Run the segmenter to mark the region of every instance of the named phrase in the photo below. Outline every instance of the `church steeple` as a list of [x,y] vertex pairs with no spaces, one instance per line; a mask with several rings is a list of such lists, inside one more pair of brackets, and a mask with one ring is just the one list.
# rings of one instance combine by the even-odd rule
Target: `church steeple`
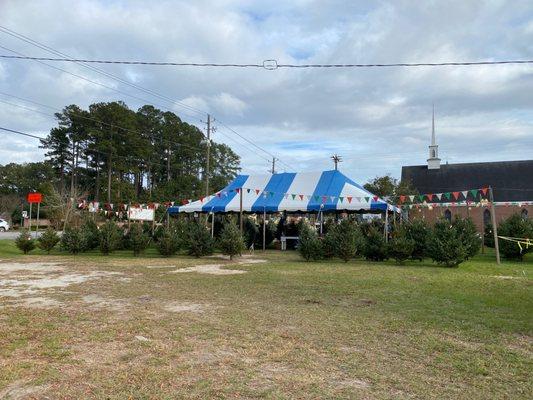
[[428,163],[428,169],[440,169],[440,159],[438,156],[438,145],[436,144],[435,125],[435,117],[434,106],[433,104],[432,119],[431,145],[429,147],[429,157],[427,161]]

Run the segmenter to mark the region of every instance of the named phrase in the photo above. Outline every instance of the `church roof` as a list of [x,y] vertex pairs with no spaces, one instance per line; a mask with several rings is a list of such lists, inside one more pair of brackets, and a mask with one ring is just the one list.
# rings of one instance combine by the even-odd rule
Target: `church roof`
[[428,169],[427,165],[407,166],[402,166],[402,181],[410,181],[420,194],[437,193],[475,189],[492,186],[494,194],[494,200],[500,202],[523,201],[533,201],[533,160],[525,160],[523,161],[489,162],[475,163],[445,164],[438,169]]

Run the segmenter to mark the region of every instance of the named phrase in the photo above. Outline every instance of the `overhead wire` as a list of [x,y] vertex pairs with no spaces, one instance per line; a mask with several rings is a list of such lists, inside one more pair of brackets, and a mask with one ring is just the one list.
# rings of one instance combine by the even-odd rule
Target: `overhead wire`
[[[76,64],[89,69],[95,72],[122,83],[141,91],[164,100],[172,104],[176,104],[189,109],[200,114],[208,114],[206,111],[198,109],[158,93],[150,89],[145,88],[141,86],[123,79],[104,70],[87,65],[80,61],[81,62],[76,62]],[[20,33],[14,31],[6,27],[0,25],[0,31],[11,36],[51,53],[68,58],[70,56]],[[109,89],[117,92],[149,103],[154,103],[146,100],[137,97],[110,87],[104,86]],[[26,55],[1,46],[0,47],[19,55],[21,57],[27,57]],[[241,134],[240,136],[235,130],[230,128],[232,132],[244,139]],[[56,69],[59,69],[43,62],[40,63]],[[72,74],[68,71],[61,69],[61,71]],[[266,151],[258,146],[253,145],[263,151]],[[99,84],[90,80],[85,79],[92,83]],[[159,107],[168,109],[168,107],[162,107],[156,104]],[[281,160],[278,160],[282,163],[285,163]],[[203,123],[202,119],[198,120]],[[190,115],[188,116],[194,118]],[[74,76],[81,77],[76,75]]]
[[211,63],[189,62],[149,61],[140,61],[91,59],[62,57],[46,57],[22,56],[0,55],[0,58],[12,59],[63,62],[105,64],[137,65],[154,66],[202,67],[233,68],[258,68],[270,70],[274,70],[282,68],[380,68],[403,67],[431,67],[454,66],[506,65],[515,64],[533,64],[533,60],[494,60],[473,61],[431,62],[423,62],[409,63],[405,62],[385,63],[339,63],[331,64],[327,63],[305,64],[301,64],[279,63],[275,60],[265,60],[260,63]]

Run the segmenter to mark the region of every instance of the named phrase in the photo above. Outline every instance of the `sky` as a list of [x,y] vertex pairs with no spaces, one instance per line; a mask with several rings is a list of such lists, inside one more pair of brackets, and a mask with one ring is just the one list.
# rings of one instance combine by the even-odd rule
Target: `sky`
[[[184,120],[205,129],[206,113],[214,116],[213,140],[229,144],[241,157],[243,173],[264,173],[269,170],[271,155],[278,157],[277,171],[314,171],[334,168],[330,158],[335,152],[344,158],[339,169],[360,183],[387,173],[399,179],[402,165],[426,164],[431,131],[431,116],[434,103],[437,140],[442,163],[474,162],[531,159],[533,154],[533,65],[356,69],[264,69],[102,65],[94,66],[120,78],[122,82],[76,64],[0,59],[0,126],[43,136],[56,124],[52,113],[73,102],[85,108],[93,102],[124,100],[132,110],[146,103],[175,112]],[[349,2],[341,0],[248,1],[244,0],[142,1],[0,0],[0,25],[75,58],[96,59],[218,63],[260,63],[272,59],[281,64],[440,62],[533,59],[533,3],[529,1],[402,1]],[[35,140],[0,132],[0,164],[43,160],[43,151]],[[0,31],[0,54],[19,53],[30,56],[55,56],[48,52]],[[233,130],[266,151],[250,145]]]

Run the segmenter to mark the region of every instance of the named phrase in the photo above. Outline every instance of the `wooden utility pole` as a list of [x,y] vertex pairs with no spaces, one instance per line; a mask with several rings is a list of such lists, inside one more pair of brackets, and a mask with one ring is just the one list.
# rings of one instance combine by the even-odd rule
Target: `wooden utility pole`
[[272,160],[272,164],[271,173],[274,174],[275,174],[275,163],[277,160],[274,156]]
[[210,150],[211,144],[210,140],[211,130],[211,119],[210,114],[207,114],[207,140],[206,161],[206,167],[205,174],[206,186],[205,197],[209,196],[209,190],[210,158]]
[[338,170],[338,163],[342,162],[342,157],[336,154],[334,154],[331,158],[334,162],[334,166],[335,170]]
[[499,247],[497,230],[496,213],[494,202],[493,190],[491,186],[489,186],[489,198],[491,206],[491,216],[493,228],[494,240],[495,244],[496,260],[498,265],[501,264],[500,258]]

